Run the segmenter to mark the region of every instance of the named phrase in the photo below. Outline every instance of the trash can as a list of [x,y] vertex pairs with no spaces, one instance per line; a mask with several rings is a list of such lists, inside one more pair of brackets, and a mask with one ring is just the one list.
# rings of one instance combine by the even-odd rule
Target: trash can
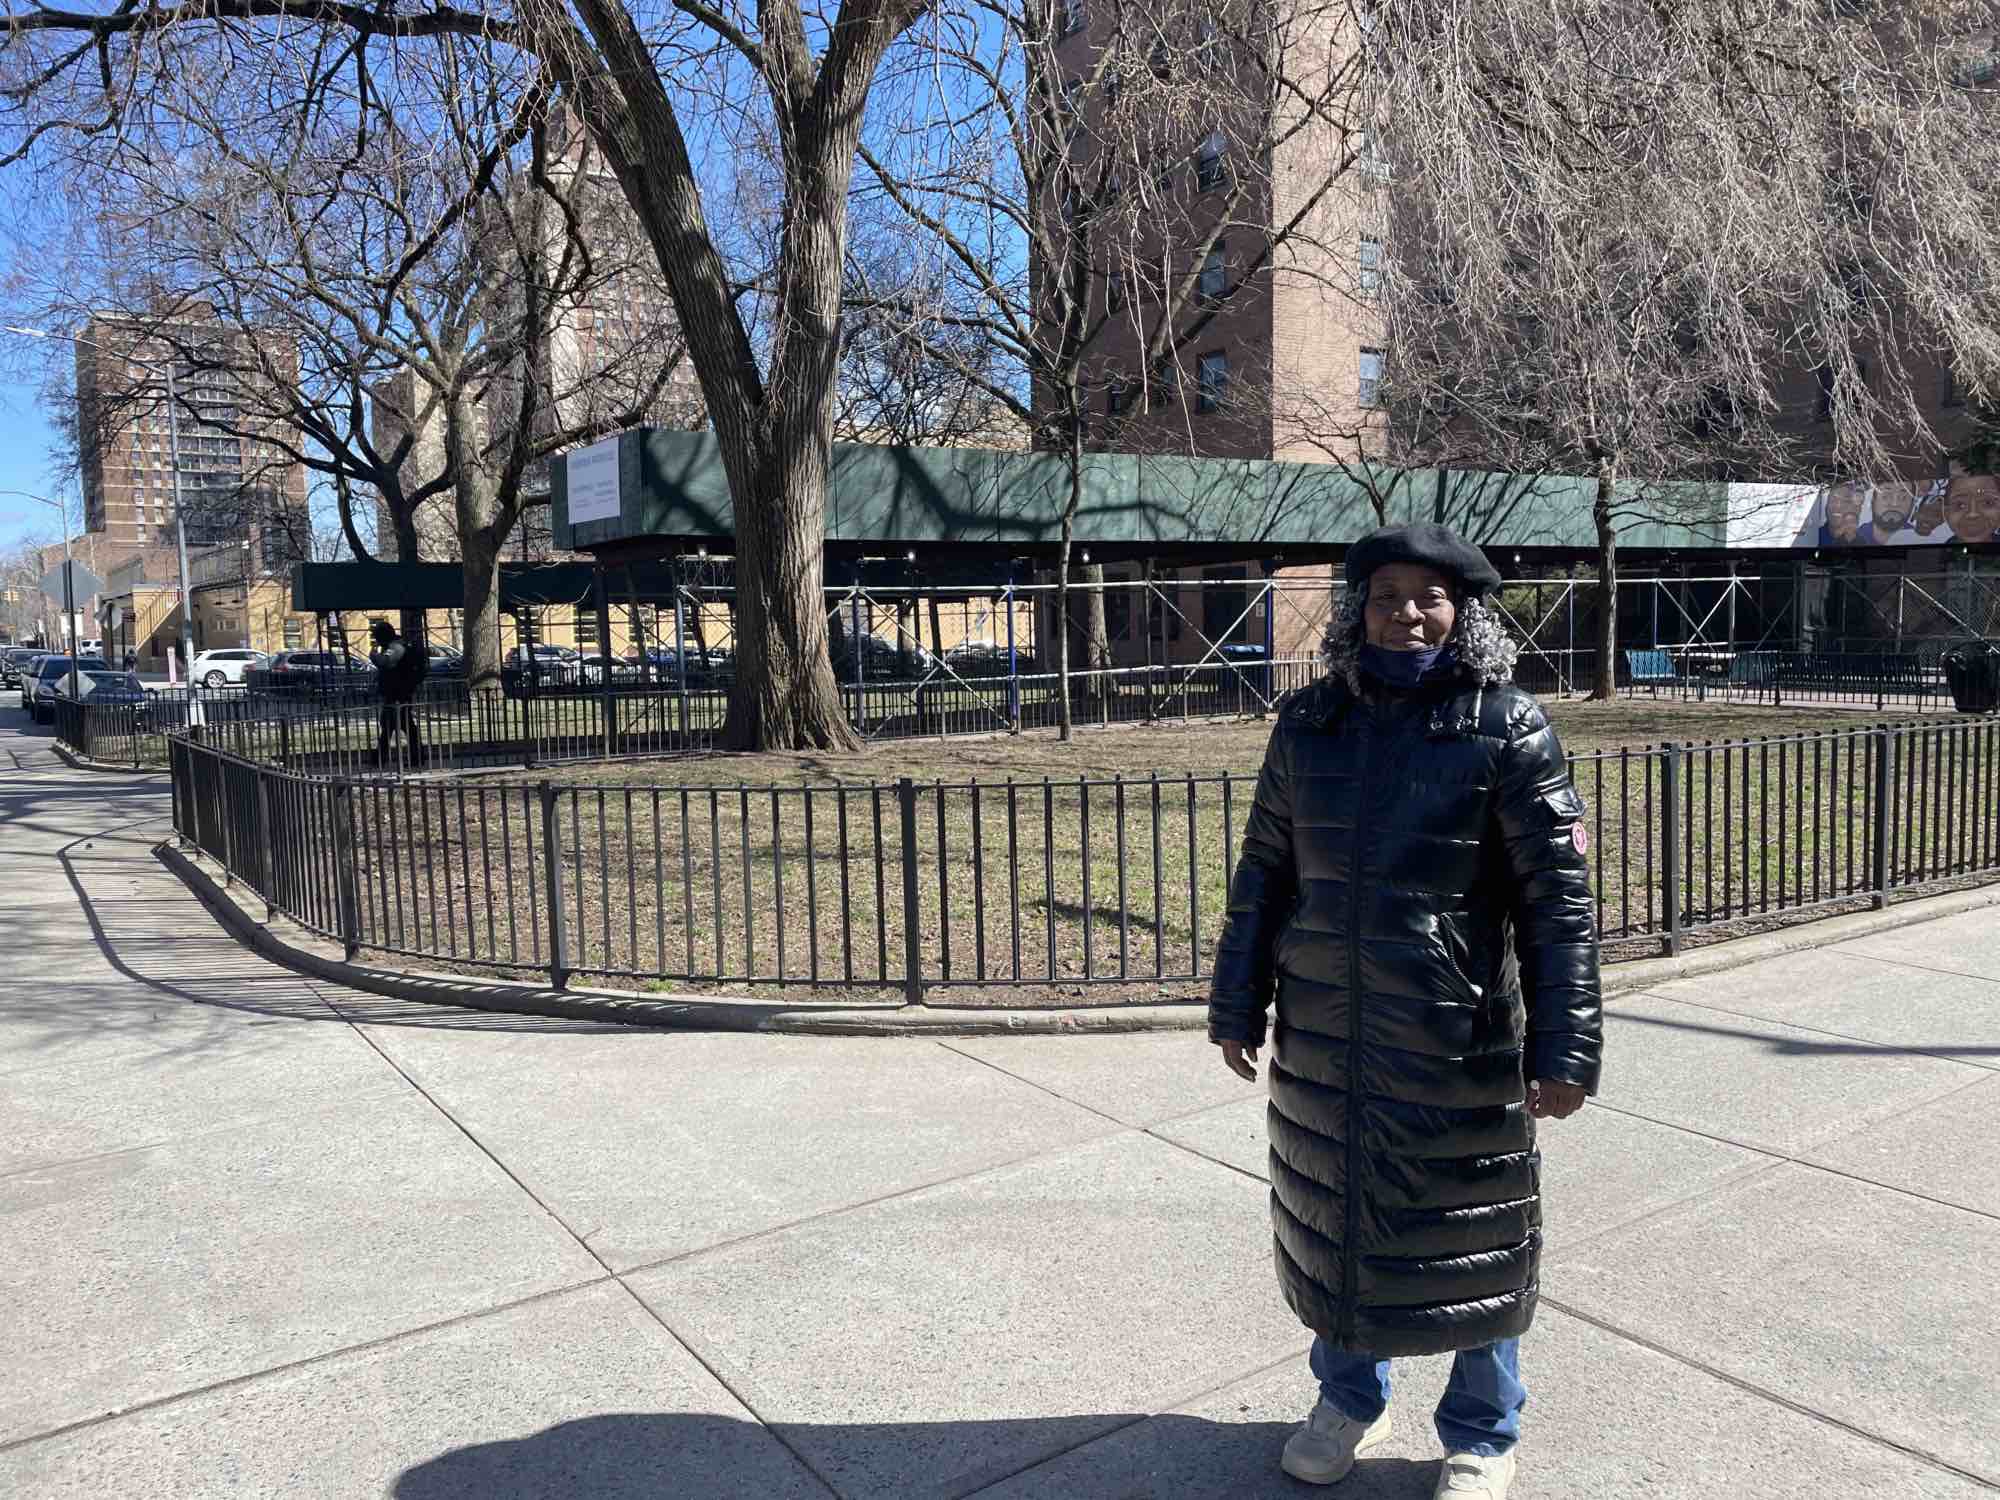
[[1973,642],[1954,647],[1944,653],[1941,662],[1957,710],[1966,713],[1990,713],[2000,706],[2000,650],[1984,642]]

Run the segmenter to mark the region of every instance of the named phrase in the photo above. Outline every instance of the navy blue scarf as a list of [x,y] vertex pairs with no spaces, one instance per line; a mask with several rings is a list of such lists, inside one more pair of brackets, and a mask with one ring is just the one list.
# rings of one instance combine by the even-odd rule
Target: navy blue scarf
[[1430,678],[1446,675],[1456,667],[1456,654],[1450,646],[1414,651],[1391,650],[1363,642],[1360,652],[1360,666],[1364,672],[1390,687],[1406,689],[1415,688]]

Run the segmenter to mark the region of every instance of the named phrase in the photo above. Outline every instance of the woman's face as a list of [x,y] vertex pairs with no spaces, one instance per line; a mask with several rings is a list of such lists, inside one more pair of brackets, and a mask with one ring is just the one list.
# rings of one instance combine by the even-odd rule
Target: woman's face
[[1390,563],[1377,568],[1368,580],[1364,612],[1366,642],[1383,649],[1409,651],[1441,647],[1455,625],[1456,611],[1449,578],[1435,570],[1417,564]]
[[1944,503],[1944,514],[1956,539],[1970,543],[1983,543],[1992,541],[2000,524],[2000,480],[1990,476],[1953,477],[1948,486]]

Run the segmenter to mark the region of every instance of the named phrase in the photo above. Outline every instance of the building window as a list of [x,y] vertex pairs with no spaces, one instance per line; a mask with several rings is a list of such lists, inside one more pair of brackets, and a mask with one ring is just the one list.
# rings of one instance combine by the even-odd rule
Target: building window
[[289,617],[283,621],[283,638],[285,650],[299,650],[302,643],[302,621]]
[[1224,140],[1220,130],[1215,130],[1204,140],[1197,157],[1197,186],[1199,191],[1206,192],[1221,187],[1226,179],[1225,152]]
[[1211,643],[1222,644],[1247,640],[1249,597],[1247,570],[1240,566],[1204,569],[1202,596],[1202,634]]
[[574,612],[573,630],[576,643],[579,648],[597,646],[597,619],[594,609],[579,605]]
[[1212,413],[1220,409],[1226,400],[1229,377],[1228,357],[1225,351],[1213,351],[1200,356],[1198,367],[1198,386],[1197,411],[1204,413]]
[[1057,0],[1058,39],[1066,38],[1082,31],[1086,25],[1087,15],[1084,0]]
[[1121,270],[1109,273],[1106,278],[1106,307],[1108,315],[1116,315],[1122,312],[1128,304],[1129,296],[1128,284],[1125,272]]
[[1355,147],[1355,165],[1365,176],[1378,181],[1388,181],[1392,175],[1390,162],[1382,152],[1372,132],[1364,130],[1357,133],[1358,138]]
[[1939,405],[1945,408],[1954,408],[1963,407],[1965,403],[1963,394],[1957,383],[1954,370],[1948,366],[1941,371]]
[[1226,242],[1218,241],[1210,250],[1204,260],[1198,276],[1198,295],[1202,301],[1211,305],[1220,302],[1225,295],[1227,284],[1226,259]]
[[1131,394],[1131,384],[1123,375],[1111,376],[1107,383],[1105,403],[1107,415],[1115,417],[1121,415],[1129,409]]
[[1361,297],[1367,300],[1374,300],[1379,294],[1381,283],[1381,257],[1382,247],[1379,241],[1363,238],[1358,244],[1358,286]]
[[1155,408],[1165,406],[1174,400],[1177,386],[1177,371],[1175,365],[1170,362],[1161,364],[1154,372],[1150,384],[1150,403]]
[[1156,187],[1163,192],[1171,191],[1174,184],[1175,163],[1173,157],[1165,152],[1161,152],[1155,158],[1153,165],[1153,174]]
[[1383,375],[1383,351],[1378,348],[1364,348],[1359,351],[1358,372],[1358,404],[1366,409],[1380,406],[1380,388]]
[[1197,23],[1194,49],[1197,68],[1212,74],[1222,66],[1222,48],[1219,28],[1213,16],[1205,13]]
[[1060,90],[1058,106],[1060,128],[1067,138],[1073,139],[1081,130],[1083,123],[1082,99],[1083,83],[1079,77],[1063,81]]

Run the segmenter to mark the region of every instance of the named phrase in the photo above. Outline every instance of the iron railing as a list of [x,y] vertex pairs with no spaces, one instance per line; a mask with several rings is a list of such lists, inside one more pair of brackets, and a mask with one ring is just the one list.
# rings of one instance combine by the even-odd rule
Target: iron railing
[[[203,732],[170,740],[175,830],[277,911],[346,947],[481,970],[693,985],[889,991],[914,1004],[939,992],[1035,990],[1076,996],[1118,985],[1150,992],[1207,978],[1254,778],[1234,775],[793,786],[488,782],[318,773],[263,763]],[[1578,755],[1571,770],[1586,801],[1596,915],[1611,957],[1678,951],[1692,935],[1724,936],[1837,910],[1883,905],[1899,893],[2000,871],[2000,718],[1966,718]]]
[[[472,694],[462,680],[428,681],[411,712],[427,763],[438,768],[538,767],[573,761],[698,752],[713,748],[728,706],[726,680],[696,689],[621,678],[609,684],[540,685],[518,694]],[[150,694],[144,704],[58,703],[57,738],[81,755],[119,765],[165,765],[168,735],[199,726],[217,743],[249,759],[329,774],[357,774],[375,768],[381,706],[371,691],[349,688],[323,695],[198,688]],[[843,685],[840,693],[851,724],[867,740],[889,740],[1052,727],[1061,717],[1057,676],[965,676],[939,670],[925,677]],[[1312,680],[1318,666],[1303,658],[1071,673],[1072,716],[1076,722],[1105,724],[1266,714],[1280,696]],[[410,750],[399,733],[382,768],[408,769]]]

